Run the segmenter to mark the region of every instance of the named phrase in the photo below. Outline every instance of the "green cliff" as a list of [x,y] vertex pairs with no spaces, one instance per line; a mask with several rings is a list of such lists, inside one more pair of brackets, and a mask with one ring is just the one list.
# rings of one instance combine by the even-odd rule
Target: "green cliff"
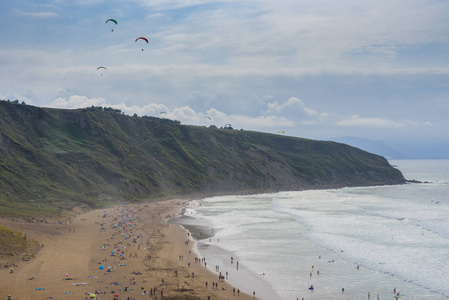
[[126,201],[130,202],[173,197],[269,192],[284,190],[294,190],[405,183],[405,178],[382,157],[340,143],[311,140],[257,132],[181,125],[179,122],[151,117],[131,117],[111,109],[92,108],[69,110],[42,108],[0,100],[0,214],[50,214],[77,206],[86,207],[99,207],[113,203]]

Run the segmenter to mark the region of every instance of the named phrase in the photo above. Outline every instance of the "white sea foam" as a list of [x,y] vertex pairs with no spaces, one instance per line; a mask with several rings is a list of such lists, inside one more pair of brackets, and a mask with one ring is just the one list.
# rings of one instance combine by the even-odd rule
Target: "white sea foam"
[[[407,295],[405,299],[447,299],[449,295],[449,209],[449,180],[448,175],[449,161],[397,161],[396,166],[403,167],[406,178],[433,181],[429,183],[378,187],[350,188],[331,190],[292,192],[246,196],[229,196],[204,199],[188,210],[191,215],[200,218],[218,230],[211,241],[201,241],[232,253],[253,276],[264,273],[263,278],[283,299],[294,299],[304,297],[308,299],[365,299],[368,292],[374,295],[380,295],[380,299],[392,299],[392,289],[397,288]],[[251,293],[253,288],[241,286],[241,289]],[[312,283],[316,289],[312,292],[308,288]],[[345,293],[341,293],[341,287],[345,287]]]

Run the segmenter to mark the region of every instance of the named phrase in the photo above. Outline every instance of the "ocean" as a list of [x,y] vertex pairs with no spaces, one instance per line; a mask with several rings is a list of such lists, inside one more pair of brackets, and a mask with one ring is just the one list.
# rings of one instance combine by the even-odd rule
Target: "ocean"
[[327,190],[292,191],[258,195],[214,197],[188,202],[182,217],[173,222],[181,224],[192,232],[198,255],[207,259],[208,267],[217,272],[228,273],[228,281],[241,290],[262,299],[406,299],[433,300],[449,298],[449,160],[398,160],[389,162],[401,171],[407,179],[419,180],[423,183],[408,183],[403,185],[347,188]]

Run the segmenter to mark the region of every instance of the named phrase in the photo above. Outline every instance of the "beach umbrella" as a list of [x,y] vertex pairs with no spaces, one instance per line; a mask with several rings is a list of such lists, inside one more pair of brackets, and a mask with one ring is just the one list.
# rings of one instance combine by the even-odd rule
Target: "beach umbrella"
[[92,298],[96,298],[96,294],[90,294],[91,299]]

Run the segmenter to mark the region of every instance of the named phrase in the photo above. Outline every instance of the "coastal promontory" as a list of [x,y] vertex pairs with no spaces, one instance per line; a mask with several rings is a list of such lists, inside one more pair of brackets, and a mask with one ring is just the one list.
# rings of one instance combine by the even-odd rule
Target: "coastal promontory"
[[115,109],[98,107],[71,110],[36,107],[9,101],[0,101],[0,214],[16,215],[29,213],[45,215],[76,207],[94,208],[120,202],[137,202],[176,197],[195,197],[216,195],[271,192],[286,190],[296,190],[394,184],[405,183],[403,175],[384,158],[341,143],[313,140],[288,136],[213,126],[206,127],[183,125],[177,121],[149,116],[128,116]]

